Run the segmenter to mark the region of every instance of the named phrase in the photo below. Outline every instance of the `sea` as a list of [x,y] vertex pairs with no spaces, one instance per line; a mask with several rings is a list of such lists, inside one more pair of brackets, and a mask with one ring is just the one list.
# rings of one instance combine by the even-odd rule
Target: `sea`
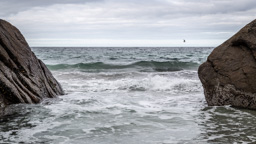
[[256,111],[235,108],[230,106],[209,107],[206,102],[202,85],[198,77],[197,71],[200,64],[204,62],[213,49],[212,47],[33,47],[32,50],[36,55],[40,59],[44,62],[61,85],[65,91],[65,95],[50,99],[46,99],[39,104],[23,104],[11,105],[5,109],[10,112],[10,114],[0,118],[0,143],[11,143],[38,144],[42,143],[51,144],[203,144],[252,143],[256,141],[256,135],[255,131],[256,121]]

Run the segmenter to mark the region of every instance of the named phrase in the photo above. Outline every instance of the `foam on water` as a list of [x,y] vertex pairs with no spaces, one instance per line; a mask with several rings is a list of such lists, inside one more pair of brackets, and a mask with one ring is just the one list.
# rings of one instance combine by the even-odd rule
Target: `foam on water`
[[56,77],[62,82],[64,87],[67,92],[78,91],[92,92],[113,91],[125,91],[123,92],[132,91],[162,91],[172,93],[179,93],[184,92],[184,93],[201,91],[202,89],[200,81],[197,79],[192,79],[188,77],[186,78],[184,74],[191,77],[191,75],[197,75],[196,71],[179,71],[181,72],[165,73],[118,73],[119,74],[113,73],[103,73],[99,74],[89,73],[73,72],[75,73],[65,72],[56,72]]
[[[185,111],[182,107],[168,103],[172,101],[175,102],[175,99],[184,100],[184,97],[180,96],[175,96],[178,98],[168,98],[164,95],[159,95],[159,93],[152,94],[152,93],[141,94],[137,93],[129,94],[117,93],[113,95],[106,92],[100,94],[90,93],[76,93],[70,94],[58,100],[53,104],[41,105],[47,113],[42,120],[35,115],[29,115],[34,119],[40,119],[40,121],[35,121],[31,120],[34,126],[32,127],[23,127],[16,133],[16,137],[9,139],[10,140],[20,141],[45,142],[49,141],[57,143],[61,140],[66,140],[66,143],[82,143],[85,141],[89,143],[99,143],[112,142],[105,140],[114,139],[120,143],[128,143],[128,141],[123,141],[133,137],[134,142],[147,143],[161,142],[161,139],[178,139],[183,137],[183,133],[189,129],[194,129],[196,125],[192,117],[184,114],[191,112],[191,107]],[[186,136],[188,140],[196,136],[195,133],[192,133]],[[7,134],[6,137],[13,137]]]
[[[208,107],[205,101],[203,93],[203,89],[197,75],[196,69],[187,69],[176,71],[151,71],[143,72],[138,69],[126,70],[118,70],[94,72],[84,71],[80,69],[57,70],[51,71],[64,88],[66,95],[53,99],[46,99],[41,104],[33,105],[26,105],[20,104],[11,106],[5,109],[10,115],[0,118],[0,143],[59,143],[68,144],[72,143],[76,144],[83,143],[97,144],[116,143],[128,144],[185,143],[199,144],[210,143],[248,143],[256,141],[256,136],[254,129],[256,122],[256,112],[250,110],[236,109],[228,106],[222,107]],[[175,48],[171,49],[163,48],[129,48],[125,49],[119,48],[98,48],[94,49],[86,48],[47,48],[49,49],[37,48],[34,52],[49,65],[57,65],[65,62],[68,64],[101,62],[121,65],[125,65],[140,61],[148,61],[153,60],[159,62],[174,60],[184,62],[199,63],[205,60],[211,49],[195,48],[191,49],[185,48]]]

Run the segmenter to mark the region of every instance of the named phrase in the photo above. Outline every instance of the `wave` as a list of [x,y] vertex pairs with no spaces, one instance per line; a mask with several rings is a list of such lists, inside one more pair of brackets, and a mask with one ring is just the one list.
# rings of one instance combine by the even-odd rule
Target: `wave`
[[84,71],[97,71],[125,69],[135,69],[143,72],[144,70],[145,72],[150,71],[164,72],[169,71],[180,71],[180,70],[196,68],[198,65],[197,63],[191,62],[170,61],[163,62],[153,61],[152,61],[141,61],[133,63],[124,65],[108,64],[101,62],[87,63],[69,64],[65,64],[47,65],[47,67],[51,70],[57,70],[74,69],[78,69]]
[[89,73],[65,72],[61,72],[55,77],[61,82],[63,87],[68,93],[77,92],[124,92],[122,91],[131,92],[137,91],[142,92],[164,92],[176,94],[179,93],[188,93],[202,91],[202,87],[200,81],[197,79],[191,79],[191,76],[196,77],[198,73],[189,71],[187,77],[184,76],[182,70],[177,72],[159,74],[161,73],[140,73],[140,75],[134,73],[131,75],[127,74],[130,72],[124,73],[121,77],[115,78],[109,78],[112,77],[116,77],[116,74],[109,74],[105,73],[99,74],[101,75],[105,75],[105,77],[98,74],[94,73]]

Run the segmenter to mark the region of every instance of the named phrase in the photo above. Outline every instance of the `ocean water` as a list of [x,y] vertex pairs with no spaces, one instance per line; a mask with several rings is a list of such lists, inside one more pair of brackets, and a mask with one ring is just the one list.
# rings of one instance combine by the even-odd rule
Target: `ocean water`
[[60,82],[66,94],[57,98],[44,100],[42,103],[30,105],[21,104],[9,106],[6,110],[11,114],[0,118],[0,143],[34,143],[79,144],[186,144],[253,143],[256,139],[255,127],[256,123],[256,112],[251,110],[237,109],[229,106],[219,107],[208,107],[204,98],[203,89],[198,77],[197,72],[198,66],[206,60],[213,48],[190,47],[186,48],[142,48],[138,47],[130,48],[31,48],[34,52],[48,67],[57,80]]

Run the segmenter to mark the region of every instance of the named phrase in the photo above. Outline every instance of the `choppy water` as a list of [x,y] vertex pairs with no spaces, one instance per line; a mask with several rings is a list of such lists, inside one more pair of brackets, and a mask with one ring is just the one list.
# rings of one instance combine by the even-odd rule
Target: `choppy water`
[[255,124],[256,126],[256,112],[254,111],[233,108],[228,106],[222,107],[208,107],[205,101],[202,87],[197,75],[197,68],[207,57],[213,48],[33,48],[33,50],[38,57],[44,61],[65,90],[66,95],[53,99],[47,99],[40,104],[34,105],[13,105],[7,108],[8,111],[12,111],[10,115],[0,118],[0,143],[62,143],[67,144],[72,143],[77,144],[81,143],[96,144],[159,144],[186,143],[190,144],[207,143],[250,143],[256,141]]

